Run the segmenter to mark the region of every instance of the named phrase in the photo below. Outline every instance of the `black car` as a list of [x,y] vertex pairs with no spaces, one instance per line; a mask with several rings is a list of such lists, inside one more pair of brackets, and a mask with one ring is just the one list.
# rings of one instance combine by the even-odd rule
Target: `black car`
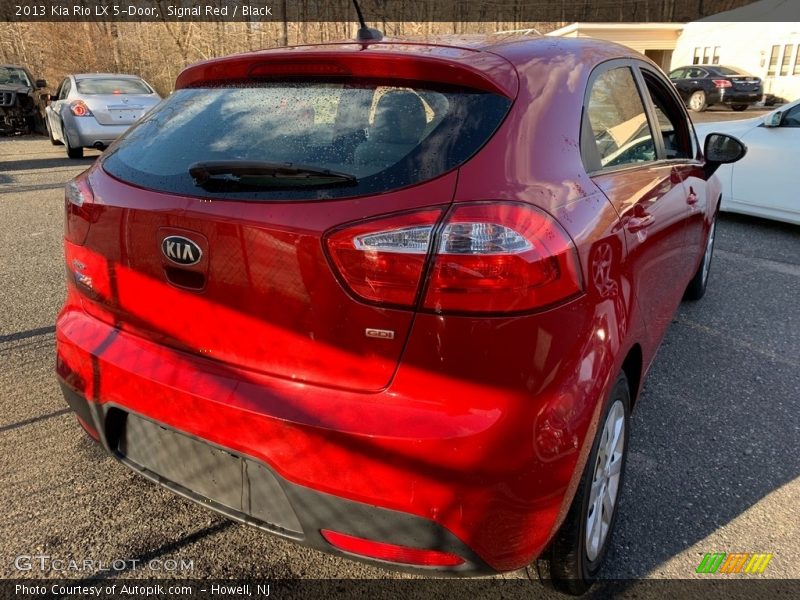
[[721,103],[730,106],[733,110],[743,111],[751,104],[761,101],[763,91],[761,79],[748,74],[739,69],[718,65],[692,65],[678,68],[672,71],[669,75],[677,90],[692,111],[701,112],[710,106]]
[[0,135],[7,135],[36,132],[45,133],[44,116],[44,108],[49,97],[45,90],[47,83],[43,80],[35,80],[29,71],[24,67],[16,65],[0,65]]

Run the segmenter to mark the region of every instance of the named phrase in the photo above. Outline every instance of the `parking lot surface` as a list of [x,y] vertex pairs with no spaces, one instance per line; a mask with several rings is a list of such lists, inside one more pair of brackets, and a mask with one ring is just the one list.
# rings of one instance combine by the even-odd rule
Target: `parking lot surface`
[[700,113],[690,112],[691,119],[697,123],[738,120],[751,118],[764,115],[779,107],[780,106],[767,107],[751,106],[746,110],[742,112],[733,111],[727,107],[715,105]]
[[[682,304],[656,359],[634,416],[629,462],[619,521],[603,578],[694,578],[696,567],[706,552],[767,552],[775,555],[762,578],[800,578],[800,302],[800,228],[752,218],[723,215],[719,224],[716,253],[707,295],[701,302]],[[16,556],[37,554],[108,562],[119,559],[190,559],[194,570],[176,575],[216,578],[352,578],[405,576],[313,551],[232,522],[157,487],[106,456],[82,432],[60,395],[54,373],[54,321],[64,293],[61,241],[64,182],[89,166],[97,153],[75,162],[41,136],[0,139],[0,427],[0,578],[53,575],[58,573],[18,572],[14,565]],[[72,573],[83,578],[93,573]]]

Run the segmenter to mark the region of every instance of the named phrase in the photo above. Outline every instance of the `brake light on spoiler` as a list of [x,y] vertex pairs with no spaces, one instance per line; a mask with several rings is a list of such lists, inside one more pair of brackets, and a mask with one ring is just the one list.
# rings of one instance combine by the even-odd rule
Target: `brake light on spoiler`
[[497,94],[513,99],[518,90],[518,78],[512,65],[505,59],[492,53],[463,49],[439,49],[434,46],[426,46],[428,53],[415,52],[413,44],[391,43],[371,43],[367,44],[343,44],[324,47],[295,48],[290,51],[270,51],[205,61],[186,68],[177,78],[175,89],[199,86],[211,82],[281,79],[289,77],[322,77],[379,78],[396,81],[434,82],[440,84],[453,85]]

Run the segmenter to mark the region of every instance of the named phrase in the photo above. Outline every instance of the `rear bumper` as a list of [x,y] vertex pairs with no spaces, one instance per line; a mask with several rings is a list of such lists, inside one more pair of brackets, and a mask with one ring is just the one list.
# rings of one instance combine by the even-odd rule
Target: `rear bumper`
[[[103,446],[114,457],[133,470],[169,490],[238,521],[323,551],[352,556],[330,545],[320,533],[324,529],[334,528],[365,539],[378,540],[391,539],[392,543],[414,548],[426,548],[457,555],[465,560],[461,565],[443,569],[453,575],[477,575],[495,573],[475,553],[443,527],[430,520],[349,500],[292,483],[281,477],[266,465],[242,454],[218,447],[150,421],[111,405],[91,402],[62,382],[61,387],[66,401],[82,422],[100,432]],[[195,484],[181,484],[141,464],[159,464],[159,471],[184,471]],[[130,437],[139,436],[138,451],[131,451],[132,441]],[[231,485],[242,473],[241,488]],[[391,563],[393,569],[403,566]]]
[[761,101],[762,97],[762,91],[732,91],[728,89],[721,90],[719,102],[726,104],[752,104]]
[[[581,315],[580,300],[548,313],[510,320],[516,329],[494,325],[488,331],[515,339],[553,323],[562,309],[573,317],[563,322],[558,339],[542,334],[548,352],[525,358],[550,376],[521,379],[520,387],[487,382],[498,367],[471,377],[415,367],[420,364],[438,364],[425,354],[436,349],[425,336],[412,336],[404,362],[389,388],[378,393],[363,393],[320,387],[258,374],[176,350],[119,329],[86,314],[71,284],[68,302],[57,322],[57,370],[68,400],[82,420],[95,429],[105,449],[155,481],[235,518],[324,550],[336,552],[318,533],[324,528],[380,542],[455,553],[466,561],[461,566],[442,570],[458,575],[514,570],[528,564],[543,551],[567,511],[585,461],[605,393],[617,368],[612,345],[594,336],[580,344],[578,334],[590,327]],[[126,461],[120,450],[114,413],[137,415],[258,465],[274,476],[302,527],[300,531],[254,517],[245,510],[222,506],[214,497],[175,485]],[[452,323],[474,338],[474,322]],[[520,353],[501,338],[487,345]],[[427,320],[438,322],[435,316],[418,315],[418,325]],[[562,348],[573,349],[573,355],[565,356]]]
[[129,129],[130,125],[101,125],[93,116],[81,117],[75,117],[70,115],[65,121],[66,134],[72,147],[93,147],[97,142],[105,146],[109,145]]

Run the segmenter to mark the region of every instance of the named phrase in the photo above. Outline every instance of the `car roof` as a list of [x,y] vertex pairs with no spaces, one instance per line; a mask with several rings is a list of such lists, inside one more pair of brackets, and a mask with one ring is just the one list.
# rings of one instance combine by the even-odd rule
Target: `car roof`
[[727,65],[715,64],[695,64],[693,65],[687,65],[679,67],[671,70],[674,71],[682,69],[697,68],[702,68],[708,70],[718,70],[722,68],[741,73],[744,71],[739,68]]
[[[457,71],[467,72],[485,82],[492,81],[496,88],[509,97],[515,96],[518,88],[518,78],[527,79],[529,75],[541,77],[541,68],[568,68],[586,73],[602,62],[613,59],[634,59],[654,64],[642,54],[620,44],[592,38],[569,38],[524,34],[513,32],[503,34],[431,36],[363,42],[348,40],[338,42],[282,47],[251,51],[203,61],[187,66],[176,79],[176,89],[195,85],[203,81],[248,77],[250,72],[246,66],[254,64],[262,58],[269,61],[297,60],[311,64],[323,64],[329,62],[328,57],[339,55],[353,67],[354,63],[366,64],[366,59],[381,59],[402,60],[402,56],[427,64],[427,75],[446,81],[448,77],[452,79]],[[435,63],[441,63],[440,76],[433,75]]]
[[391,47],[393,51],[452,59],[454,51],[460,50],[467,54],[471,52],[491,52],[505,57],[516,65],[527,62],[533,55],[544,57],[559,55],[565,52],[581,53],[585,58],[597,58],[599,62],[611,58],[646,58],[629,47],[612,42],[591,38],[566,38],[515,32],[489,34],[464,34],[386,38],[376,42],[363,43],[352,40],[257,50],[236,56],[258,54],[289,53],[325,50],[346,52],[363,50],[367,47]]
[[78,74],[73,74],[72,76],[75,80],[79,80],[99,78],[108,78],[112,77],[114,78],[137,79],[142,79],[140,76],[128,74],[108,73],[82,73]]

